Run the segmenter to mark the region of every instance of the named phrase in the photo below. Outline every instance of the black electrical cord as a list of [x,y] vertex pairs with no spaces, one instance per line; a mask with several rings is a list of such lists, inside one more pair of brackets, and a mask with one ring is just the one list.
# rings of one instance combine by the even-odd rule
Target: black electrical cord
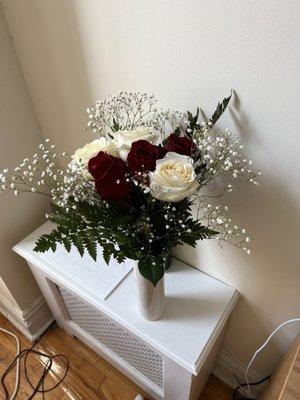
[[[237,398],[238,392],[241,388],[247,386],[247,383],[243,383],[241,384],[239,383],[238,387],[234,390],[232,398],[232,400],[255,400],[254,398],[244,397]],[[256,386],[261,384],[266,381],[270,379],[271,375],[268,376],[264,378],[259,381],[251,383],[249,383],[249,386]]]
[[[33,390],[33,392],[28,399],[29,400],[33,399],[36,394],[38,393],[42,394],[43,399],[45,399],[45,394],[53,390],[59,386],[63,381],[68,373],[69,367],[69,361],[67,357],[63,354],[59,354],[51,356],[42,352],[35,350],[34,348],[41,339],[42,335],[30,348],[22,350],[15,358],[3,374],[1,378],[1,383],[4,390],[5,396],[5,400],[9,400],[9,393],[7,387],[5,383],[5,379],[15,366],[18,359],[22,359],[24,356],[24,371],[26,379],[30,386]],[[28,366],[27,366],[29,354],[33,354],[42,357],[46,360],[44,368],[41,376],[36,384],[32,383],[29,377],[28,372]],[[45,389],[45,380],[47,376],[50,371],[54,360],[59,358],[64,359],[66,366],[63,376],[59,379],[57,383],[52,386]]]

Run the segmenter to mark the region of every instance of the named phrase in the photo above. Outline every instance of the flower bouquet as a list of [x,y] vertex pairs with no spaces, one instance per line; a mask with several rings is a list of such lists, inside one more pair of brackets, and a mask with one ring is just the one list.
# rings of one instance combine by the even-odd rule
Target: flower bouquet
[[[122,92],[97,103],[87,110],[89,118],[88,127],[98,138],[77,150],[66,163],[66,153],[56,154],[54,145],[50,145],[48,139],[40,145],[38,151],[31,159],[27,158],[11,173],[6,169],[0,175],[3,191],[9,190],[18,195],[23,192],[33,192],[48,196],[51,203],[51,213],[45,216],[56,225],[52,232],[39,238],[34,250],[38,252],[55,251],[59,242],[69,251],[73,244],[82,256],[85,250],[96,260],[98,243],[102,249],[104,259],[108,264],[112,256],[120,263],[128,258],[136,261],[136,271],[146,283],[148,291],[160,284],[171,259],[170,255],[173,248],[181,244],[195,246],[198,240],[216,238],[220,244],[224,241],[231,243],[249,253],[248,244],[250,240],[244,229],[232,224],[227,215],[227,207],[220,204],[210,205],[210,197],[218,198],[233,190],[232,181],[240,178],[257,186],[256,176],[261,173],[253,170],[250,162],[241,153],[243,147],[229,130],[222,131],[213,127],[228,106],[231,95],[219,103],[210,120],[199,123],[199,108],[195,115],[176,111],[157,109],[154,96],[143,93],[132,93]],[[230,179],[230,183],[224,183],[225,178]]]

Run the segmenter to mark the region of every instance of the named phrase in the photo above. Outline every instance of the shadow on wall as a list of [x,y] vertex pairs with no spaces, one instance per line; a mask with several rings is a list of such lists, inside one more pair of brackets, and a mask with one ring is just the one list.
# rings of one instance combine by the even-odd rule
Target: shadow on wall
[[[273,329],[283,321],[300,316],[300,299],[299,294],[300,276],[298,247],[300,242],[299,228],[300,224],[299,204],[294,200],[293,193],[288,190],[287,182],[276,181],[273,176],[262,175],[260,180],[261,185],[258,189],[244,183],[235,184],[236,193],[221,201],[229,205],[232,221],[238,225],[242,223],[253,236],[253,251],[250,257],[240,250],[226,244],[222,250],[217,245],[215,241],[204,241],[195,248],[187,247],[174,251],[178,257],[192,265],[197,266],[205,272],[233,286],[239,290],[241,297],[231,318],[224,345],[224,349],[246,365],[253,353],[266,339]],[[255,366],[263,374],[270,372],[270,365],[274,368],[286,350],[290,342],[300,329],[300,325],[294,324],[276,335]],[[242,108],[236,93],[229,111],[237,131],[242,140],[248,147],[257,148],[265,145],[262,138],[254,134],[258,129],[254,127]],[[266,160],[270,160],[272,150],[266,148]],[[251,142],[247,142],[251,135]],[[294,310],[299,310],[298,315]]]

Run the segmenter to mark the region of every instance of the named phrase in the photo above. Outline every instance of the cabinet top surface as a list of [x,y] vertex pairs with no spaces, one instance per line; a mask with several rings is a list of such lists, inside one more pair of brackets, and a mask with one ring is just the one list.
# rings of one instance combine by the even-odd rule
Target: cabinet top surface
[[[85,254],[82,259],[79,254],[68,258],[68,253],[59,252],[59,257],[53,258],[52,253],[37,253],[33,251],[34,244],[39,236],[50,231],[54,225],[47,222],[14,247],[14,251],[20,255],[59,284],[66,287],[101,310],[135,334],[166,355],[193,373],[197,373],[210,349],[227,320],[238,297],[238,292],[233,288],[174,258],[170,268],[165,275],[166,291],[166,310],[159,321],[147,321],[140,317],[136,309],[135,281],[133,271],[126,275],[118,286],[105,299],[100,295],[95,283],[104,277],[100,269],[105,263],[100,253],[97,262],[91,268],[91,258]],[[115,268],[125,268],[115,264],[111,271]],[[125,262],[132,263],[132,259]],[[109,268],[105,273],[110,273]],[[73,257],[77,258],[75,263]]]

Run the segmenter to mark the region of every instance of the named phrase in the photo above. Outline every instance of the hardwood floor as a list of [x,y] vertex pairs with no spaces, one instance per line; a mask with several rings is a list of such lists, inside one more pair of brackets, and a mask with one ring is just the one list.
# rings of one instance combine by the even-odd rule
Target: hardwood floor
[[213,375],[212,374],[204,389],[199,400],[231,400],[232,398],[233,390]]
[[[51,355],[64,354],[69,358],[70,366],[67,376],[61,385],[45,395],[45,399],[52,400],[133,400],[140,392],[147,400],[151,400],[142,390],[102,358],[77,339],[73,338],[54,324],[50,328],[36,345],[35,350]],[[231,392],[229,388],[212,375],[199,400],[231,400]],[[12,337],[0,332],[0,377],[15,357],[15,342]],[[45,361],[42,356],[30,355],[28,359],[28,374],[33,383],[38,381],[41,375]],[[63,374],[65,369],[65,362],[61,359],[55,359],[51,371],[46,380],[46,388],[54,385]],[[30,347],[31,343],[4,317],[0,313],[0,326],[15,333],[20,339],[22,349]],[[22,400],[28,399],[32,393],[32,389],[26,380],[23,367],[22,366],[20,390],[17,399]],[[13,392],[15,377],[14,371],[5,380],[10,393]],[[33,399],[43,399],[42,394],[36,394]],[[5,398],[0,388],[0,399]]]

